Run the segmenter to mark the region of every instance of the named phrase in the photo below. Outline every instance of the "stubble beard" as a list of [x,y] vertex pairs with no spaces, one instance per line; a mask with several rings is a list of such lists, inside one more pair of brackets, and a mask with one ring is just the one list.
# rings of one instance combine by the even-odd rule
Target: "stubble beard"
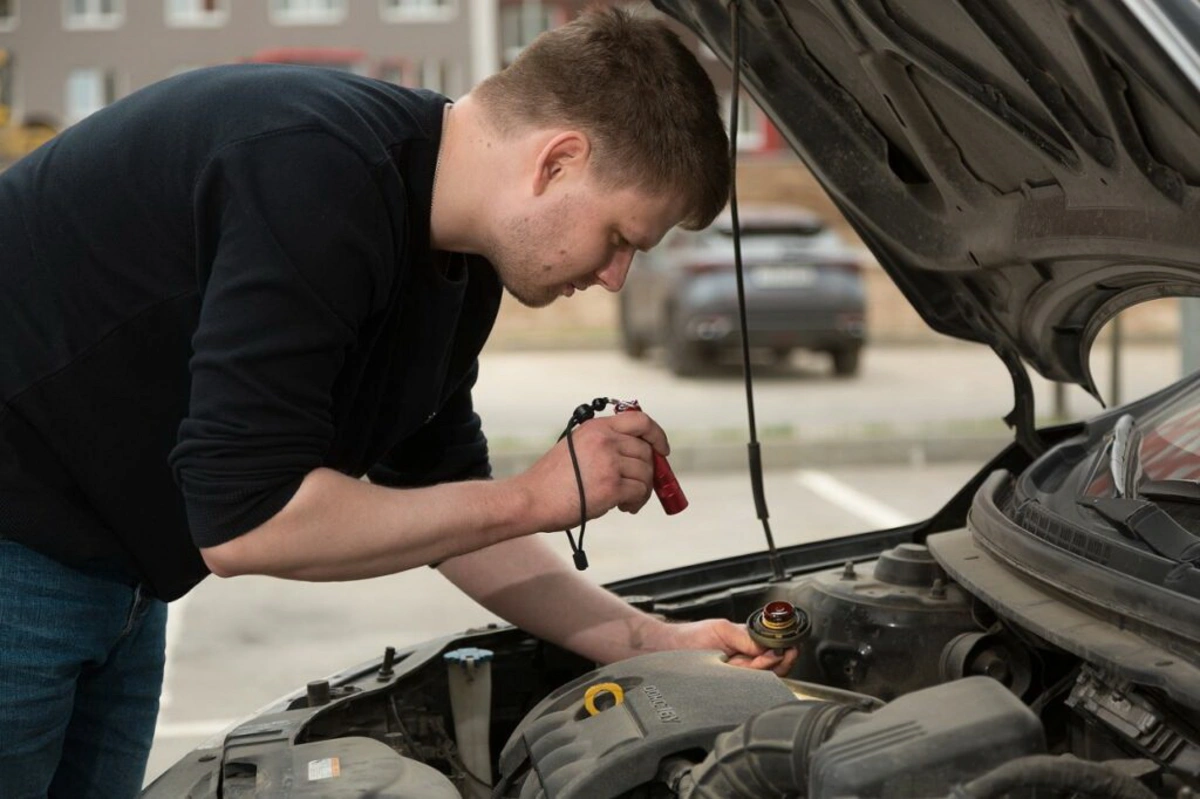
[[560,295],[562,286],[548,286],[537,279],[541,276],[553,274],[556,270],[553,264],[539,264],[538,250],[546,248],[547,243],[558,241],[562,228],[552,220],[564,218],[565,205],[570,201],[564,198],[549,218],[535,219],[528,216],[514,217],[508,227],[511,234],[508,239],[494,242],[492,263],[505,290],[524,306],[531,308],[543,308],[554,302]]

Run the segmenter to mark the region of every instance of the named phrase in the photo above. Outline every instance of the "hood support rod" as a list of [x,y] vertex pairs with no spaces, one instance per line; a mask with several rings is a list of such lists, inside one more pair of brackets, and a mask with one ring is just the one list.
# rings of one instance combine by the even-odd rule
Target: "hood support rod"
[[753,394],[741,243],[741,235],[738,212],[736,179],[739,100],[741,84],[740,28],[741,0],[729,0],[731,20],[732,97],[729,118],[730,161],[731,179],[730,206],[734,248],[744,373],[750,440],[748,444],[749,468],[757,516],[763,524],[774,581],[784,581],[787,576],[777,549],[770,526],[764,487],[760,444],[757,439]]

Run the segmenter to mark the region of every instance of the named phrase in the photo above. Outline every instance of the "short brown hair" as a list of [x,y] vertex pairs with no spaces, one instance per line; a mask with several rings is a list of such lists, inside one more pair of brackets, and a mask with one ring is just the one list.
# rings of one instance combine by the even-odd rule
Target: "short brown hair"
[[473,91],[503,134],[527,126],[567,124],[581,128],[592,140],[597,174],[607,186],[630,186],[653,193],[676,191],[687,199],[683,226],[694,230],[706,227],[725,206],[729,192],[730,172],[728,141],[713,84],[696,57],[662,21],[614,7],[593,7],[566,25],[544,33],[528,46],[510,66],[482,82]]

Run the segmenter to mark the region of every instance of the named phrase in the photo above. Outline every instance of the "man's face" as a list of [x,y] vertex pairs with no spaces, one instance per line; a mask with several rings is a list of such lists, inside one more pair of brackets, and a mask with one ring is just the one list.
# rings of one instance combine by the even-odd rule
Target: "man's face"
[[557,299],[596,284],[615,292],[623,285],[635,251],[651,249],[683,217],[682,201],[673,196],[654,196],[637,189],[603,189],[592,179],[561,188],[511,216],[490,256],[505,287],[519,302],[531,307],[543,307]]

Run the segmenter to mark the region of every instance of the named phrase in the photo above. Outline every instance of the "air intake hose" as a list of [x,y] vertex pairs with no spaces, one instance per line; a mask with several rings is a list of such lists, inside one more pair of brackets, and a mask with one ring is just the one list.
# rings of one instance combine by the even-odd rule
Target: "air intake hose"
[[996,799],[1018,788],[1035,788],[1107,799],[1154,799],[1155,795],[1151,790],[1133,778],[1116,772],[1100,764],[1047,755],[1036,755],[1013,760],[968,783],[955,788],[949,799]]
[[785,703],[753,716],[741,725],[718,737],[708,758],[680,777],[676,790],[681,799],[758,799],[762,797],[805,794],[808,782],[807,763],[812,752],[828,739],[838,725],[850,715],[866,716],[845,705],[826,702],[801,701]]

